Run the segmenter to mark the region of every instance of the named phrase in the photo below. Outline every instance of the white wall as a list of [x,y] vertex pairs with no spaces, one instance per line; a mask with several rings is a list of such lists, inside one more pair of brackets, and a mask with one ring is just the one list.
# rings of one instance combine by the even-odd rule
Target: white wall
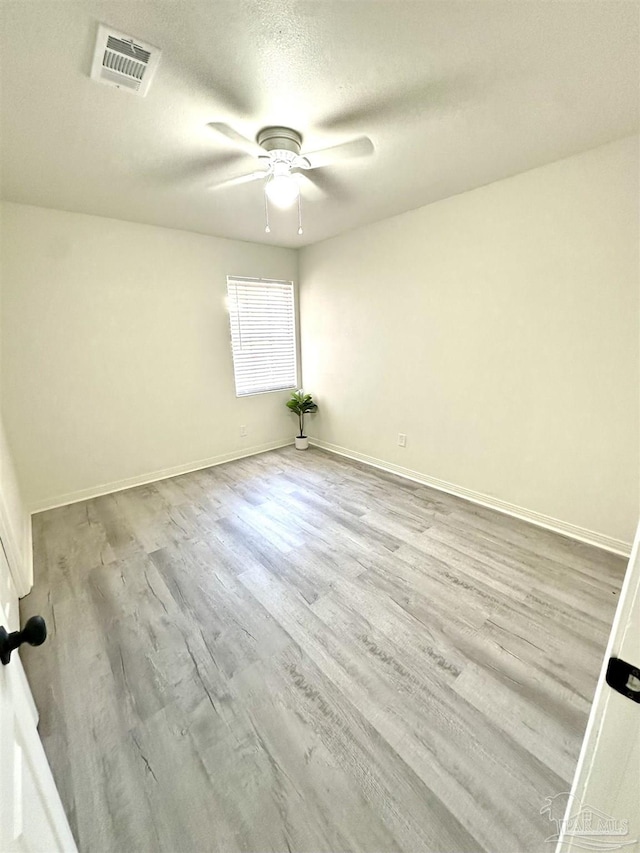
[[[304,388],[316,396],[321,408],[310,429],[325,442],[418,472],[624,542],[631,542],[638,514],[639,449],[638,236],[638,139],[633,137],[348,233],[301,250],[300,265]],[[396,444],[398,432],[408,434],[404,450]]]
[[[294,251],[90,216],[6,203],[3,207],[2,250],[2,394],[6,427],[26,501],[31,508],[67,501],[107,485],[291,440],[295,426],[285,407],[286,392],[236,399],[225,300],[227,274],[297,279],[297,257]],[[248,437],[240,438],[239,425],[247,425]]]

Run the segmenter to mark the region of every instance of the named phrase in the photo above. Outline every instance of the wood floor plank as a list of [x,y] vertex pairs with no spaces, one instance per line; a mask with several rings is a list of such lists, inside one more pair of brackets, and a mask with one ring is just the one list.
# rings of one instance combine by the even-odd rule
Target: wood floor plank
[[[262,670],[256,683],[256,673],[244,673],[245,700],[251,708],[266,695],[300,719],[313,738],[308,750],[293,749],[282,753],[285,762],[293,752],[311,768],[320,789],[329,769],[341,790],[339,796],[322,797],[327,809],[333,816],[327,823],[337,823],[342,837],[333,839],[329,850],[369,849],[374,850],[420,850],[435,849],[478,850],[477,843],[380,735],[354,707],[337,687],[301,649],[292,646],[276,660],[269,673]],[[358,811],[361,816],[354,834],[352,822]],[[371,829],[365,831],[363,822],[371,820]],[[353,807],[354,794],[361,805]],[[379,822],[385,827],[385,833],[380,833]]]
[[549,821],[538,812],[546,797],[566,790],[574,769],[625,566],[622,559],[368,466],[313,449],[304,454],[286,448],[46,512],[34,517],[34,590],[21,602],[22,618],[42,612],[50,633],[44,646],[20,650],[40,713],[40,733],[81,852],[205,853],[348,851],[355,853],[543,853]]
[[[482,849],[493,850],[499,842],[507,849],[528,849],[535,820],[535,806],[545,789],[556,789],[562,781],[535,758],[518,749],[498,726],[494,727],[488,719],[472,712],[467,703],[435,688],[435,681],[421,682],[418,694],[404,667],[397,669],[393,655],[373,655],[365,653],[315,616],[306,604],[266,569],[246,571],[240,578],[324,673],[334,683],[434,794],[456,816]],[[514,802],[517,806],[520,823],[513,819]],[[432,822],[437,818],[431,814],[424,818]],[[521,772],[526,763],[527,773]]]

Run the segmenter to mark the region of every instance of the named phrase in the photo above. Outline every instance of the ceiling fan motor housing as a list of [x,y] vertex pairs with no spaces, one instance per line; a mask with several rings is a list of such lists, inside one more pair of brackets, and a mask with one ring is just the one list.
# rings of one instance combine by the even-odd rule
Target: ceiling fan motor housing
[[268,127],[261,130],[258,134],[256,140],[258,144],[267,152],[284,151],[289,152],[295,155],[299,155],[301,150],[302,138],[300,134],[293,129],[282,127]]

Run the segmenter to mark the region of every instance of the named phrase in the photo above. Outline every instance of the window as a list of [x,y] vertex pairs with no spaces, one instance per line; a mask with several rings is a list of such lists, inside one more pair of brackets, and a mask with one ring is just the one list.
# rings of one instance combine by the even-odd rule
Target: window
[[227,277],[232,352],[237,397],[271,391],[294,388],[297,384],[297,345],[293,282]]

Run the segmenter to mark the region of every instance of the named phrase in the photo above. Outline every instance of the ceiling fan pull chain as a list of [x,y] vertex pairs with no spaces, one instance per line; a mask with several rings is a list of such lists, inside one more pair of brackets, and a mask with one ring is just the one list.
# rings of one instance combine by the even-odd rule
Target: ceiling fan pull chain
[[299,227],[297,232],[299,236],[303,234],[302,222],[301,205],[301,195],[299,192],[298,197],[298,223]]
[[271,230],[269,224],[268,201],[266,190],[266,183],[265,186],[264,196],[265,208],[265,220],[266,224],[265,229],[265,233],[270,233]]

